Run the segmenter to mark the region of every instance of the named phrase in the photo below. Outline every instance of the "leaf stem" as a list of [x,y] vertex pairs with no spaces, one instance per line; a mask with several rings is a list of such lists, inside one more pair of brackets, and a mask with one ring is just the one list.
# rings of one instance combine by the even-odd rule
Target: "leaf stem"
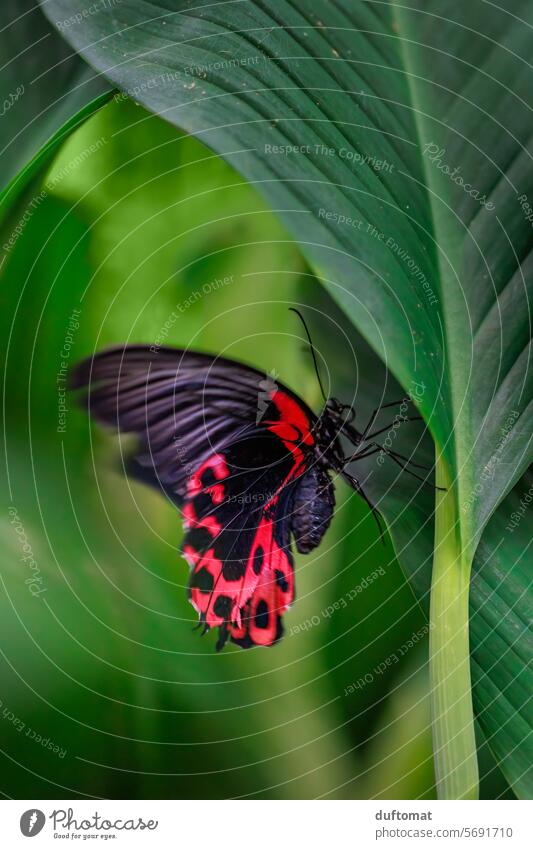
[[445,459],[437,455],[436,470],[436,483],[446,491],[436,493],[435,542],[430,611],[430,675],[434,758],[438,797],[442,799],[473,799],[478,797],[478,772],[471,688],[469,644],[469,593],[471,562],[463,553],[456,499]]

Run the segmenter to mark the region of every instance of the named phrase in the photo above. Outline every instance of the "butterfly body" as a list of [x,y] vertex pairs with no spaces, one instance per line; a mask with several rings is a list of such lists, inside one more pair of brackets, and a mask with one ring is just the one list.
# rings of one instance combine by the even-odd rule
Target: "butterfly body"
[[335,504],[335,496],[334,487],[328,470],[320,467],[311,467],[302,477],[295,491],[292,504],[291,519],[291,529],[294,537],[297,550],[301,553],[308,553],[319,545],[332,520]]
[[71,388],[82,390],[91,416],[121,432],[136,433],[138,446],[127,462],[128,473],[157,488],[181,509],[185,530],[182,552],[190,567],[189,598],[206,630],[219,628],[218,649],[229,639],[242,647],[273,645],[283,633],[282,616],[295,599],[292,543],[301,554],[311,552],[320,542],[332,519],[336,499],[330,472],[340,473],[357,488],[357,481],[347,473],[340,437],[349,426],[352,442],[363,437],[345,418],[345,407],[331,398],[318,417],[295,393],[256,370],[238,362],[182,350],[135,345],[107,350],[79,364],[72,375]]

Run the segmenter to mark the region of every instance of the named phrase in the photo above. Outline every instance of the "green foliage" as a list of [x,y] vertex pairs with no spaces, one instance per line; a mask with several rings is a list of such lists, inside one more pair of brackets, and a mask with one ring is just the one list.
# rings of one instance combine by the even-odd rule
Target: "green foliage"
[[[297,7],[287,1],[266,12],[260,3],[160,6],[160,15],[154,15],[154,4],[136,0],[112,15],[99,15],[68,33],[69,41],[97,68],[156,113],[198,135],[257,185],[300,243],[313,266],[353,322],[409,392],[417,381],[425,387],[418,403],[436,442],[438,483],[450,491],[438,497],[431,614],[433,715],[438,783],[441,795],[461,798],[476,795],[477,780],[471,706],[467,620],[471,564],[484,528],[494,511],[531,462],[531,428],[526,425],[532,402],[529,360],[531,329],[527,291],[532,230],[517,195],[528,196],[531,75],[524,50],[531,5],[520,1],[520,17],[475,2],[459,10],[452,4],[383,4],[314,2]],[[73,4],[54,0],[46,7],[60,19]],[[487,44],[495,44],[489,74],[482,59]],[[475,488],[490,475],[481,497]]]
[[[49,0],[42,8],[73,48],[117,87],[166,120],[168,125],[125,102],[122,94],[71,138],[47,179],[48,191],[8,253],[4,274],[6,369],[11,502],[24,505],[40,545],[62,616],[41,604],[54,660],[65,650],[75,668],[98,674],[78,634],[87,628],[89,650],[120,674],[104,683],[124,715],[94,706],[117,748],[96,755],[93,732],[82,740],[111,773],[123,759],[120,735],[138,742],[128,749],[136,794],[165,795],[146,764],[168,771],[168,755],[137,741],[175,733],[173,712],[183,718],[181,749],[191,738],[217,765],[205,770],[218,776],[221,755],[205,742],[246,732],[261,741],[272,724],[272,756],[258,751],[256,768],[247,767],[247,742],[210,787],[216,796],[236,772],[231,794],[270,792],[282,796],[432,793],[425,730],[427,705],[415,714],[421,733],[394,745],[419,763],[410,780],[399,759],[380,772],[374,737],[391,746],[402,702],[426,686],[418,650],[397,668],[406,692],[391,697],[396,673],[377,674],[345,696],[338,694],[391,657],[397,645],[425,627],[431,631],[430,686],[437,787],[441,797],[475,796],[477,781],[472,701],[481,730],[482,794],[498,794],[490,748],[517,795],[531,796],[528,697],[532,686],[527,624],[531,607],[527,574],[528,519],[522,507],[530,486],[532,389],[529,293],[533,234],[526,209],[533,192],[530,160],[531,67],[526,63],[531,7],[520,0],[513,13],[480,4],[416,3],[281,2],[267,12],[260,3],[163,3],[134,0],[85,16],[83,0]],[[175,516],[152,495],[104,470],[117,456],[99,436],[94,456],[84,417],[69,410],[65,432],[58,432],[58,356],[74,313],[76,358],[113,341],[160,340],[218,351],[273,368],[312,402],[317,389],[300,357],[286,306],[296,301],[318,309],[314,330],[332,373],[335,390],[356,403],[362,421],[374,406],[409,392],[428,426],[402,426],[396,446],[428,464],[436,448],[438,494],[375,458],[357,465],[357,473],[386,519],[398,560],[418,599],[415,603],[390,550],[381,548],[362,506],[352,497],[342,502],[333,539],[302,565],[302,581],[318,575],[298,604],[298,617],[337,602],[335,615],[285,641],[285,654],[217,661],[195,642],[173,634],[191,618],[167,554],[176,547]],[[18,221],[13,187],[35,178],[52,148],[103,101],[92,101],[99,80],[74,87],[56,70],[45,113],[50,122],[10,166],[15,178],[3,197],[6,233]],[[378,568],[385,572],[363,592],[371,614],[341,603],[356,581]],[[63,637],[49,621],[66,622],[67,586],[81,606]],[[59,64],[84,81],[93,74],[55,37],[67,52]],[[188,714],[204,709],[212,727],[202,740]],[[200,695],[211,680],[226,682],[211,698]],[[200,138],[214,154],[172,129],[171,124]],[[22,99],[27,124],[35,117],[35,101]],[[66,518],[56,513],[67,493],[71,507]],[[262,194],[282,224],[260,203],[251,186]],[[305,267],[290,238],[295,238],[314,273]],[[192,750],[180,776],[199,763]],[[178,693],[174,652],[179,650],[180,688]],[[35,25],[51,33],[38,9]],[[370,727],[368,711],[383,703]],[[431,586],[429,629],[424,621]],[[282,723],[273,725],[272,700]],[[204,796],[191,782],[186,793]],[[325,676],[327,687],[309,692]],[[120,637],[109,646],[109,629]]]

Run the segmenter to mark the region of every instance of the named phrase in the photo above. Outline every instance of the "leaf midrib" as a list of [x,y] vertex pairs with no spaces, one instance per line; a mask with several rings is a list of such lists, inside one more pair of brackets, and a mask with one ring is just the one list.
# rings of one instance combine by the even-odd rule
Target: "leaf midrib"
[[[471,520],[472,510],[465,515],[459,508],[465,496],[471,489],[472,453],[468,446],[472,444],[466,422],[471,426],[470,410],[465,410],[464,405],[469,402],[465,384],[461,385],[456,377],[463,374],[462,362],[456,360],[455,346],[451,344],[448,314],[448,288],[446,284],[449,274],[449,265],[452,255],[447,247],[446,227],[440,224],[438,211],[432,195],[439,197],[437,179],[426,158],[421,156],[423,169],[429,198],[428,203],[430,210],[434,244],[439,246],[436,252],[436,263],[439,273],[439,294],[443,305],[442,314],[445,353],[446,383],[449,394],[447,399],[453,425],[450,434],[454,467],[452,471],[458,520],[460,526],[464,560],[467,564],[471,563],[475,549],[474,532]],[[423,118],[425,111],[421,106],[414,81],[417,77],[408,54],[408,41],[405,37],[401,10],[406,8],[396,0],[391,0],[394,17],[397,25],[401,52],[406,72],[407,84],[412,103],[419,142],[423,139]],[[444,251],[448,262],[443,263],[442,257]],[[461,267],[455,260],[452,267]],[[418,8],[409,11],[418,12]]]

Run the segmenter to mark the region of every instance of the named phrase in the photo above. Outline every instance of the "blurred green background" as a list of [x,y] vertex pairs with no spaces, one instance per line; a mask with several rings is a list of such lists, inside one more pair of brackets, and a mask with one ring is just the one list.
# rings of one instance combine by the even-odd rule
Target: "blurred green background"
[[[119,439],[94,428],[68,398],[64,432],[58,432],[62,353],[67,339],[70,363],[115,342],[163,342],[233,356],[276,374],[318,410],[321,402],[300,327],[288,305],[324,303],[324,295],[274,214],[231,168],[199,144],[123,98],[116,98],[71,137],[45,179],[45,196],[31,215],[4,266],[0,316],[6,404],[3,455],[0,641],[2,680],[0,719],[3,794],[15,798],[107,797],[126,798],[435,798],[427,694],[427,635],[400,659],[391,661],[403,643],[425,628],[425,619],[387,544],[383,545],[365,505],[341,483],[337,487],[338,508],[331,528],[317,552],[296,559],[297,602],[286,618],[287,637],[271,650],[214,652],[215,636],[194,634],[195,613],[186,600],[187,566],[180,556],[181,522],[177,512],[154,492],[122,477]],[[482,754],[482,796],[509,795],[504,781],[488,757]],[[20,544],[22,527],[42,592],[33,596],[26,580],[32,573]],[[376,569],[379,577],[354,593]],[[390,659],[383,675],[371,672]]]

